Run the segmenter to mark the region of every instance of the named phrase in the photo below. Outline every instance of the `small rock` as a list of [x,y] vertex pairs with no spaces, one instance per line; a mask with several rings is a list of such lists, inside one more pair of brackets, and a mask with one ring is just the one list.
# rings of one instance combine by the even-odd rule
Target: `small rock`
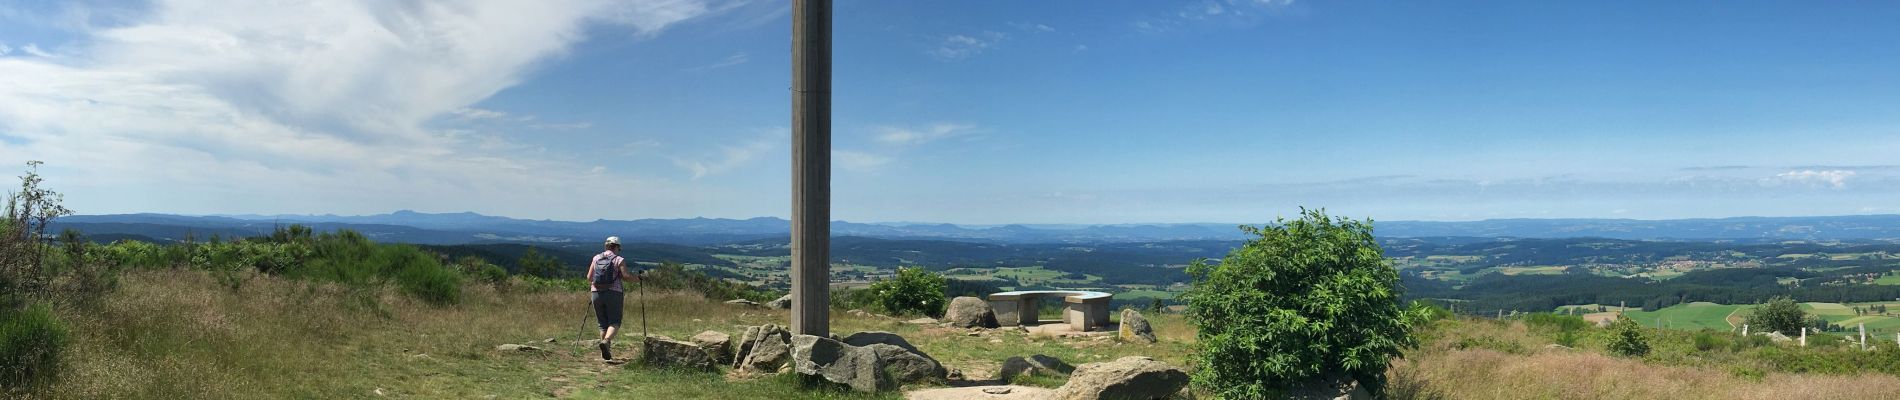
[[927,317],[918,318],[906,321],[906,323],[911,324],[926,325],[939,323],[938,319]]
[[381,388],[375,388],[373,391],[374,394],[378,396],[384,396],[386,395],[383,389]]
[[547,338],[542,341],[544,343],[557,343],[557,340],[554,338]]
[[981,335],[981,333],[980,332],[976,332],[972,331],[974,332],[966,332],[965,336],[973,337],[977,337]]
[[496,347],[496,351],[511,352],[527,352],[540,351],[541,349],[537,347],[517,344],[503,344]]
[[988,302],[976,297],[962,296],[952,300],[949,304],[943,319],[953,327],[971,327],[994,328],[999,326],[993,310]]
[[1004,343],[1003,339],[999,338],[994,338],[987,341],[990,343]]
[[744,299],[733,299],[735,300],[724,301],[725,304],[737,305],[748,306],[759,306],[760,304],[756,302],[750,300]]
[[994,395],[1003,395],[1008,394],[1012,392],[1012,388],[1005,386],[1000,387],[995,387],[983,388],[982,391],[984,393]]

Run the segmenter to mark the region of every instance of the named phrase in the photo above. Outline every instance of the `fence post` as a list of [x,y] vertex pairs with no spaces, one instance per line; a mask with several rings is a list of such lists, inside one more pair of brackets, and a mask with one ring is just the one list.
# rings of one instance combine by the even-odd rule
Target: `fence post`
[[1865,328],[1864,323],[1857,324],[1859,330],[1859,334],[1860,344],[1861,350],[1867,350],[1866,336],[1866,332]]
[[1802,327],[1800,331],[1801,331],[1800,341],[1799,343],[1801,347],[1805,347],[1807,340],[1807,335],[1810,328],[1806,327]]
[[[1746,336],[1748,335],[1749,328],[1748,324],[1743,324],[1742,327],[1741,331],[1741,335],[1745,337]],[[1805,329],[1804,331],[1803,330],[1805,336]]]

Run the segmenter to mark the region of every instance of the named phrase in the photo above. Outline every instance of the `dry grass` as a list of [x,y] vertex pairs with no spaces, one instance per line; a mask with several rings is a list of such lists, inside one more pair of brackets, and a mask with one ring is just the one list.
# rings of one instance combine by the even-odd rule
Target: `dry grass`
[[[201,271],[131,271],[122,277],[123,286],[90,309],[59,309],[60,318],[73,329],[75,344],[68,354],[69,372],[64,380],[41,396],[48,398],[361,398],[380,393],[395,398],[517,398],[554,396],[580,398],[890,398],[795,389],[795,382],[779,379],[728,381],[720,376],[604,366],[590,348],[571,344],[594,332],[584,294],[504,292],[473,284],[465,288],[462,305],[432,306],[389,291],[358,291],[335,285],[262,276],[251,276],[237,293],[220,287],[217,279]],[[977,377],[995,370],[1010,355],[1049,354],[1077,364],[1136,354],[1152,356],[1176,363],[1184,363],[1192,330],[1177,316],[1151,316],[1163,343],[1139,344],[1108,340],[1031,338],[1001,329],[973,337],[960,330],[904,324],[897,318],[833,313],[833,331],[841,335],[864,330],[893,331],[911,338],[922,350]],[[684,338],[705,330],[719,330],[738,338],[744,326],[788,322],[787,311],[719,304],[690,293],[646,293],[648,328],[655,334]],[[639,293],[629,293],[624,338],[639,336]],[[530,344],[550,350],[538,353],[500,353],[493,348],[504,343]],[[621,340],[617,356],[630,357],[637,339]]]
[[1711,366],[1675,366],[1646,363],[1640,360],[1608,356],[1594,351],[1546,348],[1549,342],[1527,332],[1522,323],[1502,324],[1474,321],[1455,324],[1456,330],[1441,326],[1429,343],[1396,362],[1388,373],[1394,399],[1622,399],[1649,398],[1696,399],[1878,398],[1900,398],[1900,378],[1883,374],[1838,375],[1770,373],[1758,378]]

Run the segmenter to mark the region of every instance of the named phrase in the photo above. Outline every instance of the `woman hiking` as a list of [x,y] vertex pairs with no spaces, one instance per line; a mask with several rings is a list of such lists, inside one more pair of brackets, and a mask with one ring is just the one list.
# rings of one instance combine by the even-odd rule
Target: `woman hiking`
[[639,281],[640,277],[627,271],[625,258],[620,256],[621,244],[618,237],[607,237],[604,244],[605,251],[592,257],[587,275],[590,282],[590,303],[601,331],[601,337],[598,344],[603,360],[612,361],[611,345],[622,319],[624,300],[624,287],[622,282],[628,280]]

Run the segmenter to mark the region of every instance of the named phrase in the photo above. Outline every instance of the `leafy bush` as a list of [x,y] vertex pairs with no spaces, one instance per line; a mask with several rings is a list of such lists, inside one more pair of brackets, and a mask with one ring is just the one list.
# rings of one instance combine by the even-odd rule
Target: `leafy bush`
[[9,390],[32,389],[57,380],[61,365],[60,357],[68,338],[68,332],[54,317],[50,308],[44,304],[37,304],[20,310],[0,309],[0,387]]
[[1300,220],[1282,220],[1265,227],[1242,226],[1243,231],[1259,237],[1230,252],[1218,265],[1196,260],[1187,270],[1196,282],[1185,295],[1190,320],[1198,327],[1194,382],[1222,398],[1264,398],[1277,391],[1333,374],[1348,374],[1377,395],[1383,390],[1388,362],[1416,343],[1409,320],[1398,301],[1402,291],[1396,271],[1385,263],[1380,246],[1373,239],[1371,222],[1329,218],[1320,210],[1303,210]]
[[1650,350],[1650,346],[1638,323],[1628,317],[1620,316],[1610,327],[1611,337],[1607,347],[1614,353],[1625,356],[1638,357],[1648,354]]
[[894,278],[879,281],[871,285],[868,290],[876,296],[880,308],[894,315],[918,314],[934,317],[941,317],[946,307],[945,292],[946,282],[942,275],[920,268],[900,268]]
[[1749,325],[1764,332],[1769,331],[1779,332],[1791,336],[1799,334],[1799,330],[1807,325],[1804,311],[1791,298],[1783,296],[1770,299],[1767,303],[1755,308],[1745,319]]
[[1696,350],[1701,351],[1709,351],[1722,348],[1730,347],[1725,337],[1716,335],[1713,331],[1707,329],[1695,332],[1692,337],[1692,342]]
[[492,285],[499,289],[503,288],[507,285],[509,276],[507,271],[502,267],[488,262],[480,257],[474,256],[463,256],[457,260],[455,264],[462,274],[482,283]]
[[560,275],[561,269],[560,262],[550,255],[546,255],[533,248],[529,248],[517,262],[522,274],[544,278],[565,278]]

